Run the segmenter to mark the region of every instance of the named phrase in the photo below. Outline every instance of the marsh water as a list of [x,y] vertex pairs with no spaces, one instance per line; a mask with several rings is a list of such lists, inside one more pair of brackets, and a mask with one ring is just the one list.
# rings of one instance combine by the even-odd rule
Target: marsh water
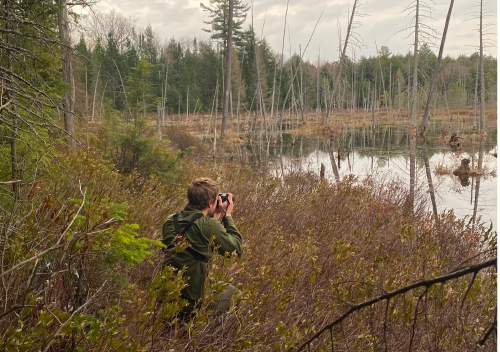
[[[407,129],[403,126],[381,126],[359,128],[345,128],[339,135],[330,139],[318,136],[297,136],[283,131],[283,145],[269,145],[255,137],[256,142],[243,145],[238,148],[237,157],[239,162],[251,165],[253,169],[261,173],[279,176],[284,173],[302,170],[311,171],[319,174],[323,163],[325,170],[325,178],[331,182],[335,182],[351,174],[362,180],[365,176],[370,175],[382,181],[396,180],[410,188],[411,142]],[[478,177],[457,177],[452,172],[459,168],[463,159],[470,159],[469,165],[471,169],[477,168],[481,140],[471,131],[460,131],[460,126],[451,126],[447,123],[432,123],[428,131],[426,144],[417,141],[415,151],[415,190],[426,197],[428,210],[432,211],[428,181],[430,174],[435,192],[435,201],[438,212],[453,210],[456,215],[467,220],[472,220],[476,204],[476,219],[497,231],[497,125],[486,126],[487,135],[483,140],[482,166],[484,174]],[[456,131],[461,138],[458,146],[451,146],[448,142],[452,131]],[[426,174],[425,159],[427,159],[430,173]]]

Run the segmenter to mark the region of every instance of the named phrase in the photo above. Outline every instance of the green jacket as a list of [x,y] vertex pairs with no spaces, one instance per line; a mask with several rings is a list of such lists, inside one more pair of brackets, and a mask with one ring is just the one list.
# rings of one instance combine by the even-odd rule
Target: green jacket
[[[242,238],[239,232],[235,226],[232,218],[229,215],[224,218],[223,223],[211,217],[203,216],[197,220],[193,224],[186,232],[186,242],[197,252],[208,258],[212,257],[214,250],[213,246],[209,246],[210,240],[214,235],[214,245],[219,246],[218,251],[221,255],[235,251],[241,258],[242,252]],[[187,251],[175,252],[175,249],[166,250],[165,263],[178,269],[186,268],[184,275],[188,286],[181,291],[181,297],[187,300],[189,304],[184,310],[190,312],[203,296],[203,289],[209,268],[209,264],[195,258]],[[174,225],[173,214],[168,217],[163,225],[163,238],[162,242],[167,246],[172,243],[176,235]],[[178,219],[179,228],[182,231],[194,214],[202,212],[187,206],[179,212]]]

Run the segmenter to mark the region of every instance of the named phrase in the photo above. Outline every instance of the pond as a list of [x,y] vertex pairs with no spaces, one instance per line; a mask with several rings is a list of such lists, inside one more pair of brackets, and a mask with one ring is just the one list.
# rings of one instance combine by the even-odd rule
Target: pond
[[[283,145],[268,145],[264,143],[255,143],[243,145],[238,148],[237,158],[240,163],[250,164],[255,170],[263,174],[273,174],[277,176],[298,169],[320,173],[322,163],[325,168],[325,178],[332,182],[352,174],[361,178],[370,174],[381,180],[399,180],[410,187],[411,143],[407,128],[400,126],[380,126],[374,127],[352,128],[346,129],[330,140],[317,136],[295,136],[289,133],[283,133]],[[477,168],[479,153],[480,141],[476,133],[454,129],[458,133],[460,145],[452,147],[449,143],[451,127],[445,123],[439,122],[431,125],[428,131],[426,145],[429,167],[435,193],[437,212],[453,209],[456,216],[473,218],[475,204],[477,208],[476,218],[488,226],[492,224],[493,230],[497,231],[497,125],[487,127],[487,135],[483,140],[483,156],[482,165],[484,172],[483,176],[459,178],[452,173],[460,166],[463,159],[468,159],[471,170]],[[415,154],[415,188],[423,194],[430,194],[424,158],[424,146],[421,141],[416,143]],[[428,195],[428,210],[432,211],[430,198]]]

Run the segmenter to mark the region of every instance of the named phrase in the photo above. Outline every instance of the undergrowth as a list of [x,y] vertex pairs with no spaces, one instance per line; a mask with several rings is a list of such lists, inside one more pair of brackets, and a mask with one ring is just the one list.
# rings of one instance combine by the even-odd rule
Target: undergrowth
[[[158,144],[139,132],[137,126],[114,135],[107,132],[94,133],[88,150],[56,153],[52,161],[38,171],[32,183],[23,185],[19,198],[11,200],[9,208],[1,208],[2,280],[0,322],[0,351],[282,351],[291,350],[355,304],[421,279],[437,276],[474,261],[491,257],[493,252],[479,253],[496,246],[496,232],[455,217],[452,211],[440,213],[438,220],[425,212],[424,197],[416,197],[413,206],[405,187],[399,183],[347,177],[338,183],[328,183],[312,173],[294,172],[278,177],[261,177],[247,167],[231,163],[219,165],[197,163],[187,155],[179,156],[177,148],[186,150],[194,144],[200,154],[204,145],[198,141],[191,143],[189,135],[174,129],[164,135],[172,139],[151,156]],[[468,290],[469,278],[461,278],[447,284],[428,287],[424,306],[419,299],[421,291],[395,298],[388,306],[378,304],[354,314],[333,332],[336,350],[406,350],[410,334],[414,334],[413,350],[460,351],[474,349],[496,307],[496,272],[487,270],[476,277]],[[186,325],[177,320],[176,315],[185,303],[178,296],[184,284],[181,274],[168,267],[162,269],[161,226],[166,217],[185,206],[187,186],[195,177],[209,176],[219,182],[222,190],[237,195],[233,217],[243,237],[244,253],[242,259],[214,257],[203,304],[194,320]],[[211,318],[209,306],[229,282],[238,287],[229,312],[223,320]],[[118,158],[133,157],[120,147],[120,138],[142,140],[145,144],[136,151],[136,160],[153,158],[155,163],[138,164],[125,172]],[[151,172],[152,167],[171,161],[167,174]],[[487,341],[487,350],[494,350],[495,342]],[[9,194],[9,185],[2,185],[4,196]],[[315,350],[329,349],[320,343]]]

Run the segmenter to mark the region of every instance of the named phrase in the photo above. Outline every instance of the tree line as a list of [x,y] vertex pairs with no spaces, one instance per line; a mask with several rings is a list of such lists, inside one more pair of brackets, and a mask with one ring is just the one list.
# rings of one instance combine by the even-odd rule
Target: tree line
[[[196,114],[222,110],[222,100],[225,58],[224,39],[213,34],[213,39],[188,38],[172,39],[163,43],[159,35],[150,25],[143,29],[136,28],[132,20],[112,12],[97,15],[112,19],[108,28],[101,28],[100,32],[81,36],[73,51],[75,86],[78,93],[75,108],[78,115],[93,119],[98,116],[108,118],[119,116],[127,121],[154,112],[164,115],[181,115],[188,118]],[[339,87],[334,99],[330,100],[329,95],[333,88],[338,61],[318,58],[317,63],[302,59],[300,53],[292,52],[281,62],[281,54],[275,51],[264,38],[259,38],[251,26],[237,35],[231,52],[230,117],[259,108],[258,81],[261,87],[263,103],[267,111],[274,112],[285,106],[303,117],[305,111],[330,108],[337,109],[362,109],[374,103],[377,108],[401,116],[401,110],[409,110],[412,79],[413,54],[393,54],[388,47],[382,46],[376,56],[356,58],[354,50],[345,60],[339,80]],[[452,110],[471,110],[475,114],[478,109],[479,53],[443,58],[431,108],[444,110],[449,116]],[[431,47],[425,43],[420,46],[418,53],[419,68],[418,73],[419,91],[418,108],[424,109],[437,57]],[[485,74],[486,106],[496,106],[496,58],[486,56],[484,66]],[[116,22],[129,26],[116,31]]]

